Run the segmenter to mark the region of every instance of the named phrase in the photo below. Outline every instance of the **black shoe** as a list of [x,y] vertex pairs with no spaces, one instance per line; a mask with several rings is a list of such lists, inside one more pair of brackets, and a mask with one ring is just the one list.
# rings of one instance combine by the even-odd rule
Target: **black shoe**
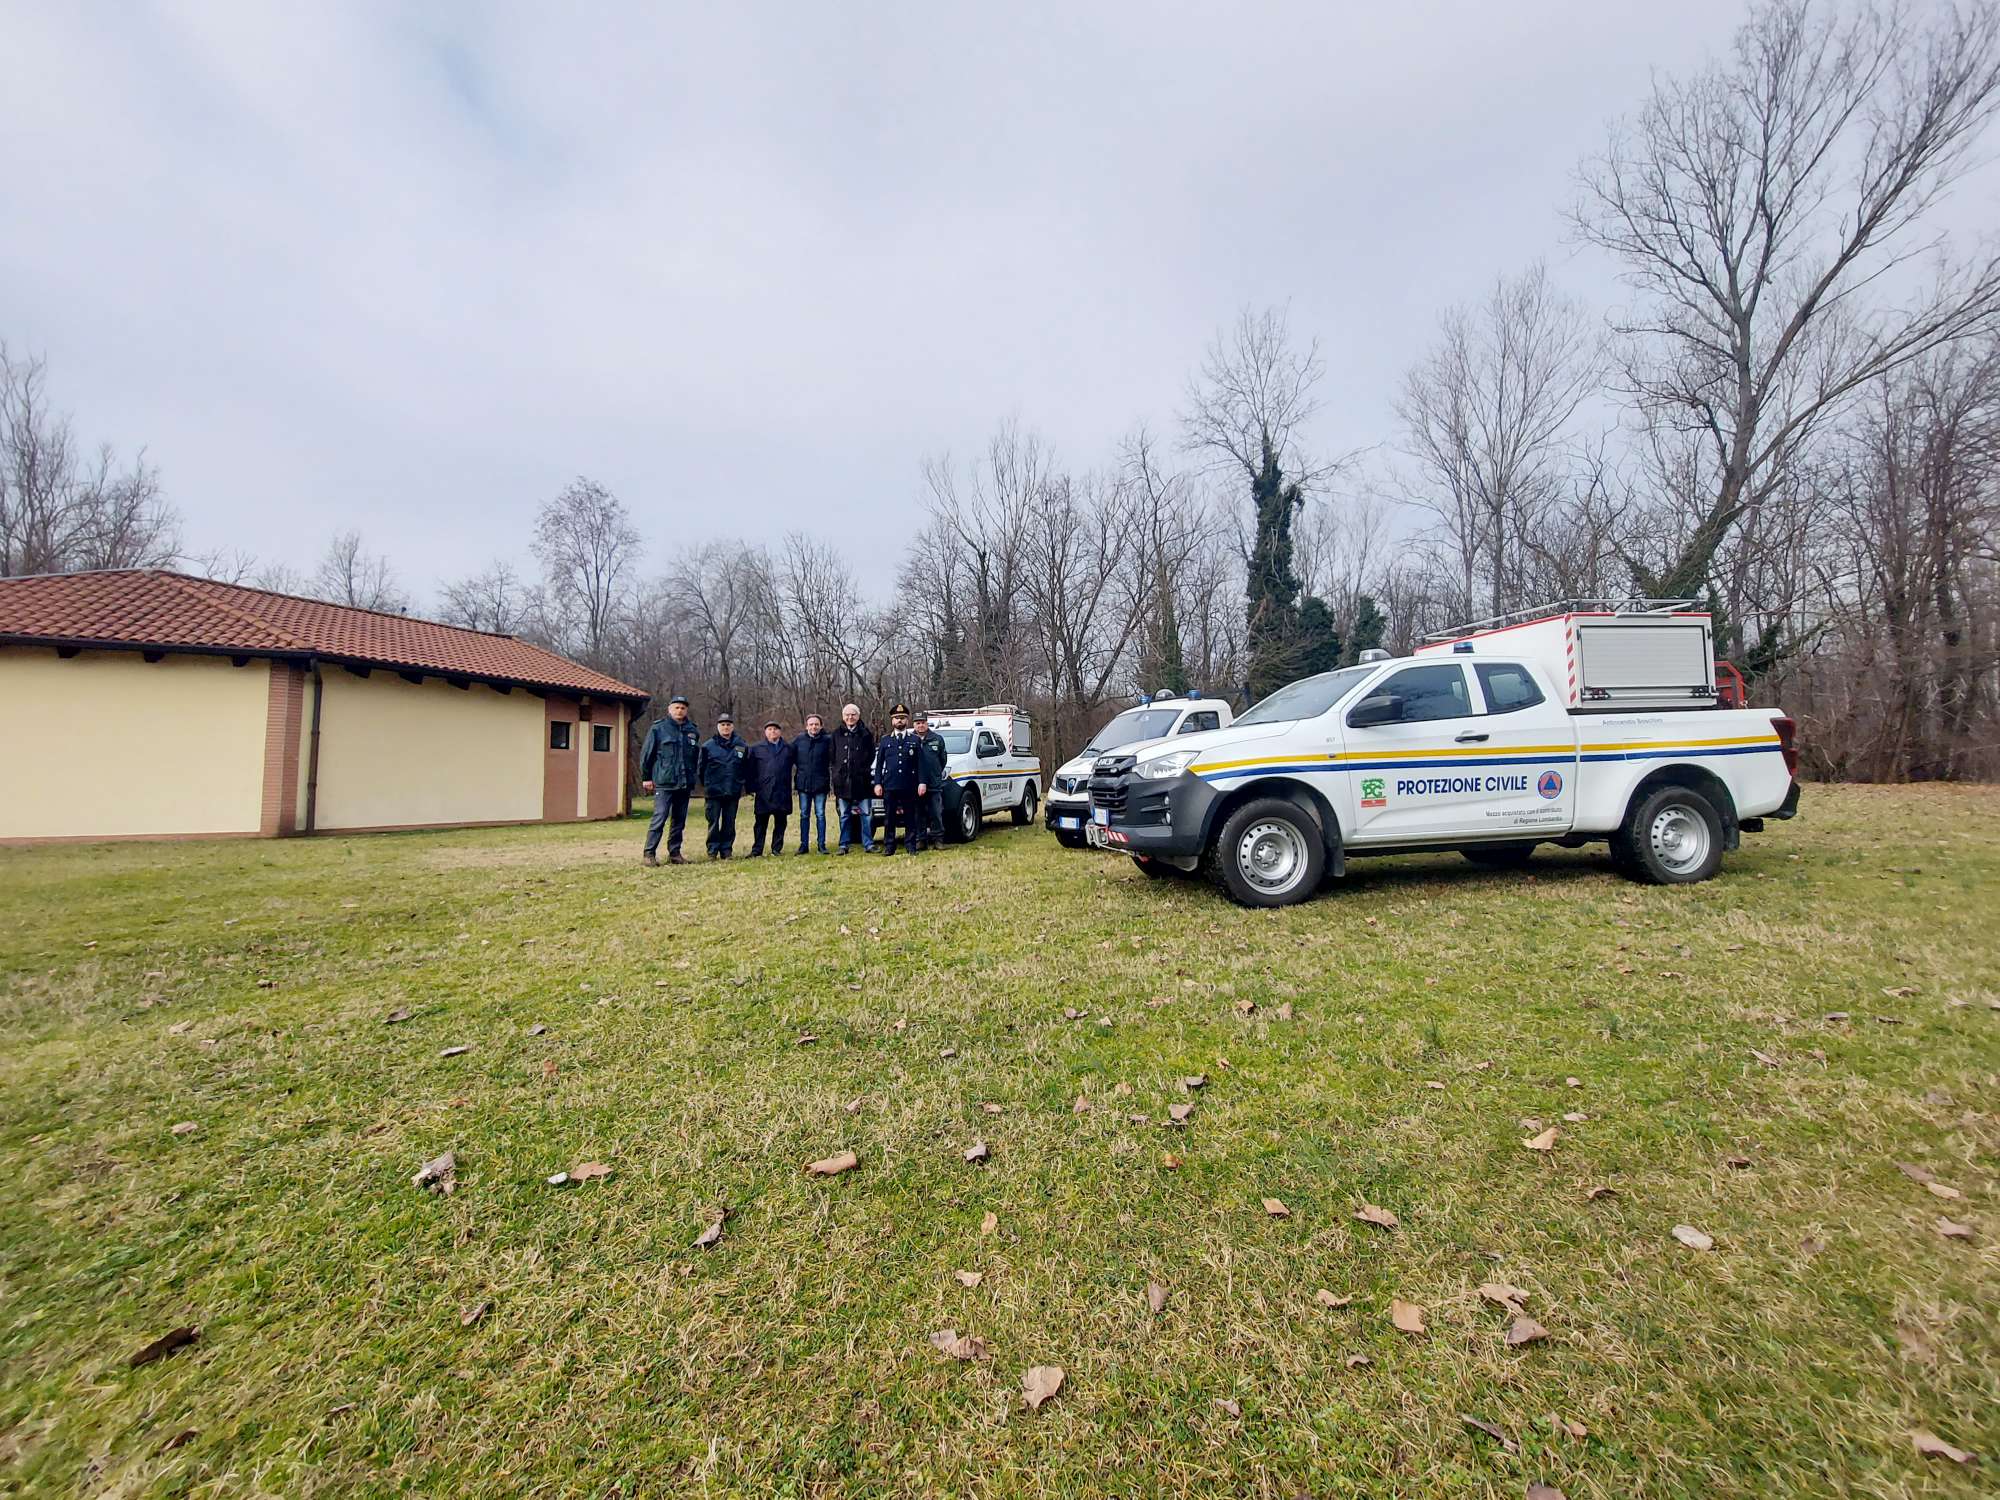
[[[837,849],[838,856],[844,856],[848,854],[849,850],[847,846],[842,846]],[[823,849],[821,852],[824,853]]]
[[896,851],[892,846],[886,846],[879,852],[886,857],[892,857]]
[[678,851],[673,851],[669,853],[668,865],[683,865],[687,862],[683,855]]
[[656,855],[650,851],[642,855],[642,865],[646,867],[658,867],[659,861]]
[[763,857],[764,851],[761,849],[753,848],[747,855],[748,858],[756,858]]

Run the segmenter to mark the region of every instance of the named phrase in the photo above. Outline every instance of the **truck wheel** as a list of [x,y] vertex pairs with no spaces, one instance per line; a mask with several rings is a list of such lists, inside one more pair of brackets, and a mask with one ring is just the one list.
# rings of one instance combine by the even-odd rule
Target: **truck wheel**
[[958,819],[958,835],[961,842],[970,843],[978,837],[982,822],[982,814],[977,793],[968,792],[961,802]]
[[1292,802],[1265,797],[1245,804],[1228,816],[1209,854],[1211,876],[1237,903],[1257,907],[1275,907],[1299,903],[1316,891],[1326,861],[1321,835],[1315,822]]
[[1012,810],[1012,820],[1017,825],[1027,825],[1034,821],[1038,799],[1036,787],[1031,780],[1024,788],[1020,801]]
[[1613,836],[1613,860],[1629,878],[1652,884],[1692,883],[1712,877],[1720,866],[1723,844],[1721,819],[1712,802],[1699,791],[1680,785],[1665,785],[1645,796],[1634,808],[1626,824]]
[[1526,864],[1534,852],[1534,844],[1498,844],[1465,847],[1458,851],[1467,859],[1477,865],[1495,869],[1517,868]]

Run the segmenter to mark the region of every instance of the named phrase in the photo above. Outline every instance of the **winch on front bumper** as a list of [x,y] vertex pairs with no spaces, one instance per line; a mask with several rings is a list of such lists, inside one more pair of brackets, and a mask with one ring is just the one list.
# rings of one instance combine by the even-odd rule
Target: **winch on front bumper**
[[1090,779],[1090,821],[1085,834],[1092,845],[1134,855],[1180,860],[1197,859],[1203,851],[1209,816],[1220,794],[1198,777],[1186,773],[1164,778],[1139,777],[1134,756],[1109,756],[1098,759]]

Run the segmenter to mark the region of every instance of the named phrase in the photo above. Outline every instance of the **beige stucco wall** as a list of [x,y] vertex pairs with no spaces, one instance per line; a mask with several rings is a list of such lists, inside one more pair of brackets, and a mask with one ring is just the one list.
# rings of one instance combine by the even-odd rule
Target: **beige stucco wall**
[[[415,685],[383,668],[361,679],[339,667],[324,667],[315,823],[318,831],[541,819],[542,813],[544,711],[542,700],[522,689],[506,694],[479,683],[463,690],[431,677]],[[303,734],[310,736],[310,684]],[[309,739],[301,746],[301,763],[309,757]]]
[[258,832],[260,817],[270,666],[260,660],[238,669],[226,658],[169,655],[154,664],[131,652],[85,652],[66,660],[48,648],[0,647],[0,838],[90,837]]

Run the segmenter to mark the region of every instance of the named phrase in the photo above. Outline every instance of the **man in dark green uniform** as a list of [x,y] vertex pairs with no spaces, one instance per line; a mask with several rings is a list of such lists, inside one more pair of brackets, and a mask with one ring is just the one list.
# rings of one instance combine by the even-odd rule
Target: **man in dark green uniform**
[[643,789],[654,794],[655,804],[646,839],[642,863],[649,867],[658,866],[657,853],[664,827],[667,834],[668,864],[683,865],[682,846],[690,796],[699,768],[701,743],[697,728],[691,721],[687,697],[676,693],[669,702],[667,718],[654,722],[641,751],[640,764]]

